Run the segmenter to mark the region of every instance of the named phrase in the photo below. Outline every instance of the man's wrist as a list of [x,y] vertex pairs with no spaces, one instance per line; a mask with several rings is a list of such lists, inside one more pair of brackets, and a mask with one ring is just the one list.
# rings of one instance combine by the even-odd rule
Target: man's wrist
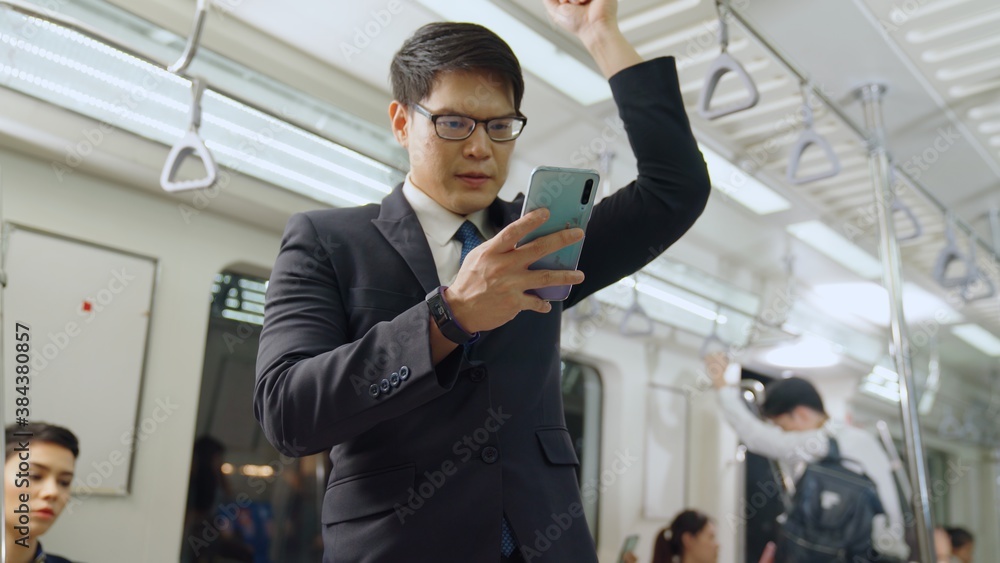
[[445,296],[448,286],[441,286],[427,295],[426,302],[430,311],[431,317],[441,333],[449,340],[458,344],[470,344],[479,339],[479,332],[469,333],[458,321]]
[[601,26],[580,34],[579,37],[597,64],[605,78],[609,79],[626,68],[642,63],[643,59],[636,51],[616,26]]
[[580,40],[588,51],[594,54],[595,50],[608,48],[606,47],[614,42],[623,41],[627,41],[622,33],[616,24],[604,24],[606,25],[593,26],[582,32],[578,35]]

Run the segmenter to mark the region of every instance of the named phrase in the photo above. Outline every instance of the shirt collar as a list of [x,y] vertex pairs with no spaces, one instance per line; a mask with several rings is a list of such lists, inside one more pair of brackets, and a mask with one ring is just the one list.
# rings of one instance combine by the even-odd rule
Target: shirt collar
[[445,246],[453,240],[456,232],[466,220],[471,221],[478,229],[484,238],[490,238],[493,234],[488,217],[488,208],[477,211],[464,217],[450,211],[442,206],[414,184],[407,174],[402,190],[404,196],[412,207],[428,239],[439,246]]

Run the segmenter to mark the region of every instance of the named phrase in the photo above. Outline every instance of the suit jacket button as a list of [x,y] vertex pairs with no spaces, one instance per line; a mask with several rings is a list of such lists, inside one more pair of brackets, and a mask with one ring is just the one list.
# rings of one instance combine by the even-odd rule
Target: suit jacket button
[[372,384],[369,388],[369,393],[372,398],[376,398],[378,397],[380,393],[379,386],[376,384]]
[[410,372],[409,368],[405,365],[401,367],[400,368],[398,373],[401,380],[405,381],[409,378]]
[[483,461],[489,464],[495,463],[499,456],[498,449],[492,446],[487,446],[482,450],[481,457]]
[[384,379],[380,381],[379,387],[382,393],[388,393],[391,389],[390,382],[386,379]]
[[486,374],[486,368],[480,367],[475,367],[470,370],[470,380],[474,382],[480,382],[485,378]]
[[398,387],[401,383],[401,379],[398,373],[394,372],[389,376],[389,381],[390,385],[394,387]]

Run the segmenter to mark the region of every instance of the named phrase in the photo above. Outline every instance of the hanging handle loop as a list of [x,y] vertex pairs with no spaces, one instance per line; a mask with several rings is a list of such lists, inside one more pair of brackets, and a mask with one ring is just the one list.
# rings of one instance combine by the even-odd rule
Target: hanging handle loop
[[979,300],[991,298],[996,294],[996,287],[988,275],[979,268],[977,258],[977,251],[978,237],[972,235],[969,239],[969,263],[971,264],[970,277],[969,281],[962,286],[961,296],[966,303]]
[[[810,89],[804,83],[802,87],[803,107],[803,119],[805,127],[791,150],[790,159],[786,174],[788,181],[794,184],[799,185],[832,177],[840,173],[841,167],[839,160],[830,143],[823,137],[816,132],[814,125],[814,116],[810,106],[808,93]],[[825,153],[826,158],[830,165],[828,169],[811,175],[799,176],[798,172],[804,152],[810,145],[814,145]]]
[[[624,336],[647,336],[652,334],[654,330],[654,323],[639,303],[638,296],[638,277],[634,275],[632,289],[632,301],[625,313],[619,327],[619,333]],[[643,320],[646,325],[642,328],[636,329],[630,328],[630,321],[633,317],[637,317]]]
[[[946,244],[935,263],[934,278],[944,288],[966,287],[975,282],[978,276],[974,262],[970,258],[970,253],[963,253],[959,247],[955,236],[952,217],[949,213],[946,219]],[[964,275],[948,277],[948,271],[954,262],[962,262],[965,267]]]
[[[161,173],[160,182],[162,189],[168,192],[174,192],[197,189],[207,189],[214,185],[218,177],[218,167],[200,134],[200,129],[202,114],[202,102],[205,86],[201,78],[193,77],[191,81],[192,101],[188,129],[184,135],[171,149]],[[183,76],[193,60],[199,48],[206,18],[209,0],[197,0],[193,27],[185,48],[180,57],[175,63],[169,66],[167,70],[179,76]],[[195,154],[202,162],[206,172],[205,176],[200,179],[182,181],[175,179],[185,159]]]
[[[729,9],[727,3],[723,2],[720,7],[719,28],[719,39],[721,50],[720,56],[711,64],[706,75],[705,84],[700,93],[698,108],[699,114],[706,119],[715,119],[754,107],[759,101],[759,93],[755,84],[749,74],[741,64],[728,53],[729,34],[726,18]],[[713,109],[711,107],[711,102],[721,78],[728,72],[732,72],[740,79],[747,93],[747,97],[741,101]]]
[[[188,132],[174,145],[169,154],[160,178],[161,187],[166,191],[175,192],[196,189],[206,189],[214,185],[218,176],[218,168],[215,161],[200,135],[201,115],[202,111],[201,104],[205,86],[201,79],[196,77],[192,79],[192,101]],[[202,162],[206,172],[205,178],[184,181],[176,180],[176,176],[185,159],[192,155],[197,155]]]
[[893,196],[893,200],[890,208],[892,213],[903,213],[912,227],[912,232],[906,236],[900,237],[897,234],[897,242],[906,242],[915,240],[921,237],[924,233],[923,226],[914,212],[901,198],[897,184],[898,179],[894,167],[890,166],[888,170],[890,190]]

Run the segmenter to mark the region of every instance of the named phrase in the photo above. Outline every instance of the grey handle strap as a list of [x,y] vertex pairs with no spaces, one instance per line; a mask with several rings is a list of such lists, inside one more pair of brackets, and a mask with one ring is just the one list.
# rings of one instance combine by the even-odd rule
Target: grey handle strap
[[[803,107],[805,128],[800,135],[791,149],[790,160],[786,172],[786,176],[789,182],[799,185],[833,177],[840,173],[841,165],[837,156],[829,142],[823,137],[817,133],[814,126],[812,109],[809,105],[806,89],[803,87]],[[823,151],[831,167],[826,170],[799,177],[798,172],[804,152],[810,145],[814,145]]]
[[[970,258],[970,253],[963,253],[958,246],[950,217],[946,226],[946,244],[936,260],[933,275],[936,281],[944,288],[967,287],[978,279],[977,269],[974,262]],[[965,266],[965,274],[958,276],[948,276],[948,270],[954,262],[962,262]]]
[[[719,20],[719,35],[721,50],[720,56],[711,64],[706,74],[705,84],[700,93],[698,107],[698,111],[701,116],[710,120],[718,118],[754,107],[758,103],[760,96],[756,86],[749,74],[741,64],[727,52],[729,38],[727,25],[725,18],[729,8],[725,3],[721,8]],[[721,79],[728,72],[732,72],[740,79],[747,93],[747,97],[743,100],[713,109],[711,107],[711,102],[717,87]]]
[[[632,288],[633,296],[632,302],[626,310],[619,327],[619,333],[624,336],[644,336],[651,335],[654,330],[654,323],[639,303],[638,300],[638,280],[634,278],[634,284]],[[630,328],[630,321],[634,316],[643,319],[645,323],[644,327],[637,329]]]
[[[201,101],[205,87],[200,78],[192,78],[192,105],[188,130],[185,134],[172,148],[161,173],[160,182],[162,188],[168,192],[175,192],[196,189],[206,189],[214,185],[218,176],[218,167],[199,132],[201,121]],[[196,155],[202,162],[206,172],[206,176],[200,179],[182,181],[175,178],[186,157]]]

